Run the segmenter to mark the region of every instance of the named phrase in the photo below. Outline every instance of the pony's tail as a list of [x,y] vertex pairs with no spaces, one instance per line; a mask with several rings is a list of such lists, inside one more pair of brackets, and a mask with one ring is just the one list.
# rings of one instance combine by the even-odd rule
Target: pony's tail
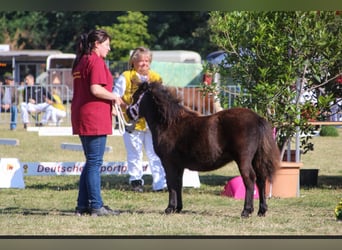
[[260,133],[261,137],[259,143],[259,148],[254,158],[255,166],[259,168],[257,172],[261,174],[263,178],[267,178],[270,183],[272,183],[272,180],[275,173],[280,166],[280,154],[279,149],[273,135],[273,130],[270,124],[264,119],[260,117],[259,125]]

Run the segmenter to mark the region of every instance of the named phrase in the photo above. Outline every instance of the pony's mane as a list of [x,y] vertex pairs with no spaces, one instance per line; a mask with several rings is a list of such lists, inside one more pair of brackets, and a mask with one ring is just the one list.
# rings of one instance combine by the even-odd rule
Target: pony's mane
[[150,83],[150,90],[155,102],[158,107],[158,111],[161,116],[162,121],[169,126],[188,115],[194,115],[198,116],[198,113],[189,109],[185,107],[181,104],[182,98],[177,95],[176,87],[165,86],[158,83]]

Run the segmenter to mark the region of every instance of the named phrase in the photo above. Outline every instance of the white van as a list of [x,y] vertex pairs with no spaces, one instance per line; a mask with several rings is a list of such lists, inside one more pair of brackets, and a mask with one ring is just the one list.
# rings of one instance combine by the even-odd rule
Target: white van
[[153,61],[164,62],[188,63],[201,63],[201,58],[200,54],[194,51],[182,50],[159,50],[161,51],[154,50],[153,52],[152,50],[152,55]]
[[190,85],[197,85],[201,83],[202,77],[202,72],[203,68],[200,54],[194,51],[182,50],[162,50],[160,51],[152,50],[152,60],[151,69],[157,72],[161,75],[164,84],[172,86],[182,87]]

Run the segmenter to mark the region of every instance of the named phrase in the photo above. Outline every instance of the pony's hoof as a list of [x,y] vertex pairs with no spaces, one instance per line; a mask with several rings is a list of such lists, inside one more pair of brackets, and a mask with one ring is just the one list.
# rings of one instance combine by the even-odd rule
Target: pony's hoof
[[241,218],[249,218],[250,216],[250,214],[246,214],[242,213],[241,216]]
[[182,209],[183,208],[179,208],[167,207],[165,210],[165,214],[178,213],[180,213]]
[[179,213],[183,210],[182,209],[178,209],[178,207],[175,211],[175,213]]
[[243,210],[241,214],[241,217],[244,218],[249,218],[252,213],[251,211]]
[[260,217],[265,217],[266,215],[266,211],[261,212],[260,210],[257,215]]
[[170,207],[169,207],[165,209],[165,214],[170,214],[175,212],[175,209]]

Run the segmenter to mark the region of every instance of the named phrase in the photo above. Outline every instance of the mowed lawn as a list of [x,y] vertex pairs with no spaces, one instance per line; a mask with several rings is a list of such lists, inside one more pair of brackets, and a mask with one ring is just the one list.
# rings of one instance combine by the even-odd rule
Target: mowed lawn
[[[221,195],[225,184],[231,178],[239,174],[235,163],[231,163],[219,170],[200,174],[201,188],[185,188],[183,192],[184,210],[179,214],[164,215],[163,211],[167,207],[168,193],[155,193],[151,191],[151,176],[145,176],[146,185],[144,194],[131,192],[125,175],[106,175],[102,177],[102,195],[106,204],[122,212],[120,216],[106,218],[77,217],[73,214],[76,204],[79,176],[28,176],[24,178],[26,189],[0,189],[0,236],[21,236],[25,235],[44,236],[102,236],[128,236],[163,235],[207,236],[214,235],[232,236],[269,235],[273,236],[296,235],[317,235],[342,236],[342,223],[335,220],[334,209],[342,196],[342,129],[339,129],[340,137],[314,137],[315,150],[301,156],[305,168],[319,168],[318,186],[311,188],[301,187],[299,197],[289,198],[268,198],[269,210],[265,217],[257,217],[258,199],[254,201],[255,211],[249,219],[239,217],[243,207],[243,200],[237,200]],[[6,126],[0,125],[0,138],[11,138],[20,140],[18,146],[0,145],[0,158],[16,157],[22,162],[84,162],[83,152],[62,150],[61,143],[80,143],[77,136],[38,136],[38,132],[28,132],[19,127],[16,131],[9,131]],[[126,156],[121,136],[109,136],[107,146],[111,146],[114,150],[105,154],[105,161],[124,161]]]

